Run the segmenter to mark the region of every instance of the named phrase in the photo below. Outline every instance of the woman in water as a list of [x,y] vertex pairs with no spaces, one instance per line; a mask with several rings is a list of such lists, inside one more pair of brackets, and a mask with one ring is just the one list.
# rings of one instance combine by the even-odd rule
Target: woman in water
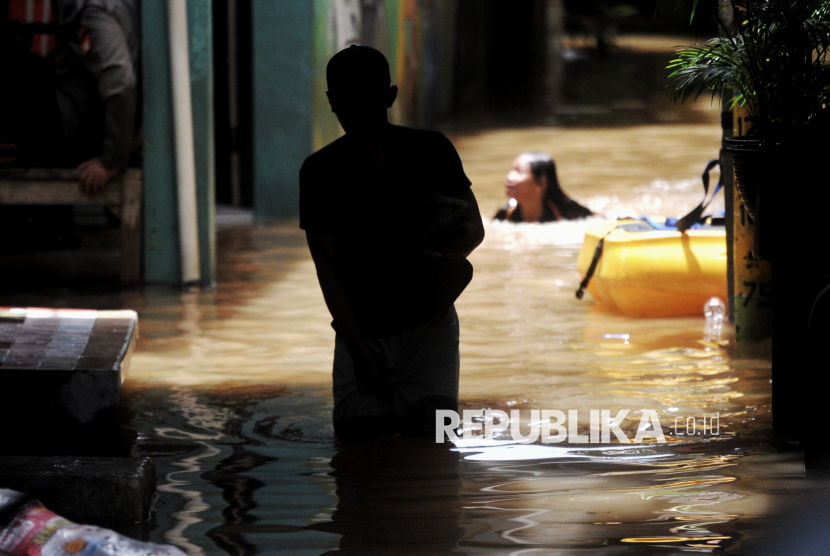
[[515,222],[545,222],[576,219],[594,216],[593,212],[567,196],[562,189],[557,178],[555,164],[548,154],[535,151],[525,151],[515,158],[506,180],[506,192],[509,198],[508,203],[495,214],[494,219]]

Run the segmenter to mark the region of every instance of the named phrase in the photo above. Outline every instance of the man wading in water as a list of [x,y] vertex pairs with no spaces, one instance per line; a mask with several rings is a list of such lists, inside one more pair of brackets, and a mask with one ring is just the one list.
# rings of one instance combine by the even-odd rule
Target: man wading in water
[[457,152],[449,140],[440,133],[388,124],[387,111],[394,103],[399,89],[391,84],[388,62],[380,52],[367,46],[353,46],[334,55],[327,66],[328,100],[346,134],[307,158],[300,172],[300,227],[305,230],[324,298],[331,314],[336,335],[333,372],[334,426],[338,435],[390,433],[433,435],[436,409],[458,410],[459,328],[453,303],[472,277],[472,268],[466,258],[482,241],[484,232],[478,206]]

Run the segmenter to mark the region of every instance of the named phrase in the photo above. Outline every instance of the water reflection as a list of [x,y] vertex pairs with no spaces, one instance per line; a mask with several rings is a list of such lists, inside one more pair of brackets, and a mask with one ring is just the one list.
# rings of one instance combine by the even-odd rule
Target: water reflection
[[227,506],[222,510],[223,524],[206,531],[206,536],[225,552],[237,556],[245,556],[257,554],[256,546],[245,539],[245,533],[249,532],[258,519],[250,513],[258,506],[254,497],[255,492],[266,485],[261,481],[243,474],[276,460],[275,458],[259,455],[248,451],[238,445],[233,447],[233,453],[223,460],[212,470],[202,474],[202,479],[222,489],[222,498]]
[[253,554],[302,548],[308,554],[328,553],[326,548],[363,554],[412,553],[525,554],[590,550],[592,554],[639,553],[638,545],[698,551],[753,542],[752,522],[771,513],[774,499],[786,500],[786,493],[806,489],[801,456],[767,444],[768,439],[726,437],[718,441],[639,445],[522,445],[506,442],[463,441],[454,446],[394,437],[338,443],[332,441],[324,392],[241,386],[204,388],[149,389],[132,401],[141,435],[137,451],[154,456],[163,477],[156,535],[193,553]]
[[337,504],[329,522],[313,525],[314,530],[340,534],[338,552],[366,554],[448,554],[452,553],[465,533],[459,524],[461,479],[459,466],[460,456],[447,445],[439,445],[430,439],[417,439],[402,437],[390,437],[369,441],[353,440],[337,443],[337,452],[330,462],[336,486]]
[[254,555],[273,545],[295,546],[307,539],[316,547],[333,545],[329,535],[318,535],[306,527],[312,521],[328,521],[330,512],[320,511],[333,503],[325,472],[331,459],[331,431],[326,414],[321,414],[319,406],[310,408],[320,397],[319,392],[289,393],[286,388],[247,384],[203,387],[147,388],[128,397],[134,414],[133,423],[139,430],[139,440],[134,449],[134,454],[152,456],[158,465],[160,496],[153,535],[161,541],[180,546],[190,554]]
[[725,471],[734,464],[729,461],[738,457],[705,456],[691,460],[679,459],[669,450],[657,447],[624,449],[618,447],[566,448],[520,447],[508,456],[503,452],[508,446],[487,449],[469,458],[478,461],[498,461],[500,465],[486,468],[486,474],[503,477],[504,481],[478,490],[491,495],[469,507],[475,520],[495,514],[501,537],[515,544],[557,549],[592,549],[590,554],[615,554],[631,550],[623,548],[628,544],[669,545],[682,548],[699,548],[702,542],[711,550],[732,537],[719,531],[721,525],[746,515],[749,506],[739,504],[746,496],[732,492],[721,492],[737,479]]

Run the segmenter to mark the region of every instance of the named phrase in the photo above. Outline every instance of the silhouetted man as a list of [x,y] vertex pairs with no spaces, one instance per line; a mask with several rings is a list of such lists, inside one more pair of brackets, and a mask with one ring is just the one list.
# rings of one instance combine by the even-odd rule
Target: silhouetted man
[[478,207],[458,155],[449,140],[440,133],[392,125],[387,121],[387,110],[395,101],[398,89],[391,84],[388,62],[378,50],[354,45],[334,55],[327,66],[328,99],[346,134],[307,158],[300,172],[300,227],[304,229],[336,335],[333,376],[335,431],[340,434],[390,432],[433,434],[436,409],[458,409],[459,338],[458,322],[453,303],[473,275],[466,256],[481,243],[484,233]]

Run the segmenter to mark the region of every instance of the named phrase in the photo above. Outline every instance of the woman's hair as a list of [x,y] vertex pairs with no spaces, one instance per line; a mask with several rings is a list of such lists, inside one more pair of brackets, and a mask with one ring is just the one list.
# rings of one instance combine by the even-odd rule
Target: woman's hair
[[544,176],[547,180],[547,187],[543,201],[551,211],[555,214],[557,219],[561,218],[568,219],[583,218],[591,216],[593,212],[568,196],[562,189],[557,176],[555,164],[550,156],[546,153],[538,151],[526,151],[520,154],[528,161],[534,179],[539,182]]
[[547,153],[539,151],[524,151],[520,156],[524,157],[528,162],[533,176],[535,180],[540,181],[543,177],[547,178],[547,187],[544,201],[548,203],[552,203],[557,206],[561,206],[565,203],[570,200],[561,188],[557,176],[555,163]]

